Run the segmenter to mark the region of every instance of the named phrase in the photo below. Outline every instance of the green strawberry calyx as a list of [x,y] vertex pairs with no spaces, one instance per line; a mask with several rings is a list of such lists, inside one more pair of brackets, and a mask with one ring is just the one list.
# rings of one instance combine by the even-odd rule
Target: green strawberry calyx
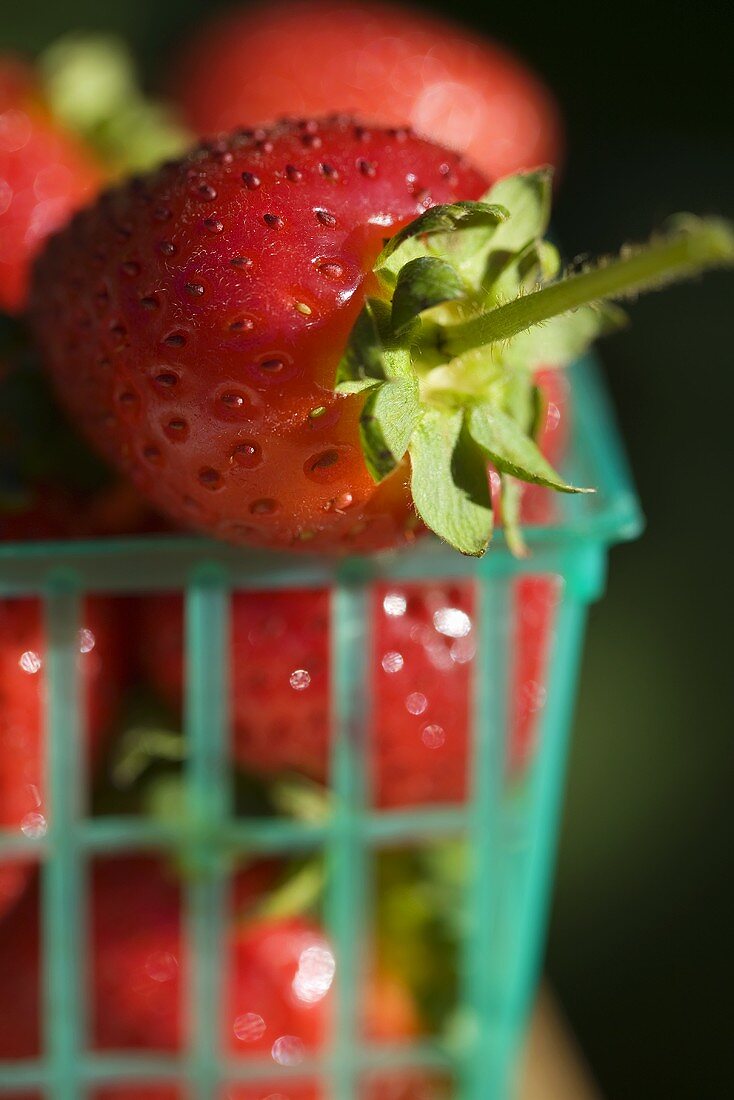
[[45,97],[54,118],[84,141],[113,174],[149,170],[166,159],[182,155],[191,144],[192,137],[176,119],[167,105],[149,98],[142,91],[130,52],[122,40],[112,35],[76,32],[64,35],[48,47],[38,59],[38,68]]
[[544,411],[542,396],[533,379],[538,368],[563,367],[583,353],[596,337],[624,325],[626,314],[612,302],[718,266],[734,266],[734,228],[724,221],[678,215],[665,234],[563,277],[558,252],[544,237],[550,218],[551,170],[543,169],[502,179],[481,200],[433,207],[387,241],[374,266],[379,293],[367,298],[339,364],[334,385],[338,393],[363,395],[360,431],[364,459],[376,483],[386,478],[409,456],[413,503],[425,525],[463,554],[482,556],[493,533],[493,507],[487,468],[490,462],[500,475],[503,524],[508,545],[518,556],[525,552],[518,521],[520,484],[525,481],[570,494],[594,491],[569,484],[545,459],[536,442]]

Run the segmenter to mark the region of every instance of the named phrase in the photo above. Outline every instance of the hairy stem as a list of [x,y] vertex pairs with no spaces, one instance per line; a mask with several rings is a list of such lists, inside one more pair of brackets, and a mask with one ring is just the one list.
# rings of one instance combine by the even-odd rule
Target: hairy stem
[[685,217],[672,233],[628,254],[602,262],[596,267],[571,276],[523,296],[467,321],[446,327],[441,344],[455,357],[472,349],[508,339],[534,326],[586,304],[619,298],[691,276],[713,267],[734,265],[734,228],[723,220]]

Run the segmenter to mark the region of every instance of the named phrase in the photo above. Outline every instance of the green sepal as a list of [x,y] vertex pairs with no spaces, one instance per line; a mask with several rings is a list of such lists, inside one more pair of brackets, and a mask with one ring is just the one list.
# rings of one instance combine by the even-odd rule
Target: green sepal
[[507,177],[495,183],[484,197],[484,201],[501,204],[509,209],[510,217],[499,227],[493,237],[482,276],[482,288],[488,296],[485,306],[493,301],[516,296],[519,290],[528,289],[540,280],[554,276],[561,265],[558,254],[554,247],[542,239],[549,223],[552,188],[552,169],[544,168]]
[[249,916],[263,921],[284,921],[303,916],[317,910],[322,898],[326,881],[326,872],[323,858],[318,856],[311,858],[291,869],[276,887],[266,892],[255,904],[251,910]]
[[134,726],[125,731],[120,740],[115,752],[111,767],[111,778],[116,786],[122,788],[131,787],[150,767],[163,761],[180,763],[186,760],[188,752],[185,738],[180,732],[154,726]]
[[483,279],[484,296],[482,304],[485,309],[511,299],[522,293],[526,293],[533,290],[556,277],[561,269],[561,259],[558,250],[549,241],[537,239],[530,242],[518,253],[491,250]]
[[488,204],[502,206],[511,213],[498,229],[493,240],[493,247],[501,251],[516,253],[522,250],[528,242],[543,236],[547,230],[550,217],[552,186],[552,169],[546,167],[509,176],[497,181],[483,197],[482,201]]
[[452,266],[445,261],[434,257],[422,256],[411,260],[400,270],[393,294],[392,309],[392,328],[397,335],[403,334],[420,314],[445,302],[463,299],[466,295],[466,289],[462,280]]
[[320,825],[328,821],[333,812],[333,800],[331,794],[324,786],[305,776],[293,775],[276,780],[270,787],[270,797],[279,814],[290,817],[307,824]]
[[384,337],[389,337],[391,324],[390,309],[387,304],[376,299],[367,299],[352,329],[347,345],[337,368],[334,387],[336,392],[344,394],[360,393],[383,382],[387,379],[385,356]]
[[423,522],[437,535],[464,554],[480,557],[485,551],[492,536],[493,518],[486,459],[465,428],[465,410],[426,408],[413,434],[409,449],[412,469],[411,488],[414,505]]
[[410,349],[393,342],[392,338],[390,305],[378,299],[368,299],[353,329],[349,343],[337,369],[335,391],[345,394],[367,393],[360,419],[360,433],[363,455],[371,475],[377,483],[390,474],[405,455],[420,412],[419,384],[411,363]]
[[360,421],[360,434],[364,458],[371,475],[376,482],[381,481],[392,472],[405,455],[420,415],[420,406],[418,380],[412,375],[381,384],[367,396]]
[[124,42],[115,36],[102,34],[71,33],[62,37],[45,50],[38,62],[46,98],[54,116],[83,139],[112,171],[127,172],[148,170],[168,158],[181,156],[191,145],[193,138],[162,103],[150,100],[142,93],[133,59]]
[[[509,218],[509,212],[503,207],[482,202],[459,202],[451,204],[439,205],[428,210],[387,241],[374,266],[375,273],[384,286],[394,286],[401,268],[410,260],[420,256],[430,255],[434,251],[451,255],[451,242],[457,230],[466,231],[479,229],[488,238],[502,222]],[[476,253],[477,243],[473,238],[470,252]],[[436,235],[440,235],[440,242],[431,241]]]
[[501,483],[501,504],[502,524],[508,549],[517,558],[526,558],[529,552],[523,536],[520,521],[520,513],[523,490],[523,483],[510,475],[502,473],[500,477]]
[[514,419],[490,403],[483,403],[472,406],[467,415],[468,432],[490,460],[500,472],[559,491],[571,493],[585,493],[594,491],[569,485],[553,468],[544,457],[536,444]]

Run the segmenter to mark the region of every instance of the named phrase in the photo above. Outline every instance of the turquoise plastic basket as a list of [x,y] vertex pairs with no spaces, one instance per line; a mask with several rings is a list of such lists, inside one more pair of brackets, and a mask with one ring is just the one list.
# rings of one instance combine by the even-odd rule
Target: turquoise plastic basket
[[[409,553],[337,561],[246,552],[192,537],[0,545],[0,596],[42,596],[47,615],[47,784],[50,826],[42,839],[0,831],[0,859],[41,859],[44,944],[44,1054],[38,1061],[0,1063],[0,1094],[39,1089],[50,1100],[82,1100],[98,1082],[183,1081],[190,1100],[214,1100],[223,1082],[267,1080],[271,1093],[279,1074],[316,1077],[327,1100],[357,1100],[360,1076],[370,1070],[409,1066],[447,1068],[455,1082],[451,1095],[462,1100],[505,1100],[537,980],[545,932],[566,754],[587,606],[602,593],[609,545],[636,536],[642,527],[639,507],[595,362],[588,359],[573,366],[574,440],[565,472],[574,483],[597,486],[594,497],[563,497],[559,523],[527,532],[533,555],[522,562],[510,556],[500,537],[482,561],[467,559],[429,540]],[[471,794],[465,805],[381,812],[367,807],[363,735],[368,723],[369,588],[377,580],[403,582],[452,578],[474,580],[477,588],[474,731]],[[84,816],[77,651],[80,600],[86,592],[138,593],[176,588],[185,591],[187,647],[186,709],[188,818],[179,829],[137,818]],[[325,825],[232,815],[228,750],[228,611],[230,590],[331,586],[334,737],[332,755],[333,812]],[[328,877],[325,917],[337,960],[334,1026],[323,1055],[292,1069],[261,1060],[224,1058],[219,1051],[221,958],[225,922],[227,858],[234,851],[293,854],[322,849],[326,854]],[[88,858],[133,849],[169,850],[183,845],[202,871],[185,882],[190,1046],[177,1057],[105,1055],[86,1051],[85,887]],[[467,837],[473,856],[465,887],[466,931],[463,941],[460,1021],[448,1039],[395,1047],[366,1044],[359,1033],[360,960],[371,855],[377,847],[451,836]],[[509,599],[514,578],[527,574],[557,574],[563,581],[544,705],[539,715],[536,751],[521,782],[506,783],[504,764],[508,705]]]

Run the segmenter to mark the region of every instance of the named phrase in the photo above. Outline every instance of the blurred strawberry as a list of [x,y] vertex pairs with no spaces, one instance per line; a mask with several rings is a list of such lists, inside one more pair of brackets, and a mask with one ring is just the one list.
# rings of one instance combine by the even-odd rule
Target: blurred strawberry
[[0,523],[0,542],[114,536],[162,529],[162,522],[127,482],[116,478],[79,438],[54,399],[47,379],[39,368],[20,324],[7,318],[0,321]]
[[[97,864],[92,875],[93,1017],[93,1048],[178,1051],[184,1038],[182,994],[186,971],[181,922],[180,885],[151,857],[133,857]],[[300,919],[264,919],[234,922],[226,971],[225,1046],[230,1055],[271,1055],[276,1064],[291,1065],[323,1046],[328,1034],[334,959],[322,931]],[[32,1057],[39,1049],[38,898],[34,888],[4,926],[0,950],[0,1058]],[[371,984],[365,1022],[370,1038],[399,1041],[416,1035],[417,1021],[409,996],[402,985],[382,975]],[[177,1100],[181,1094],[175,1085],[114,1085],[95,1090],[95,1100]],[[262,892],[269,876],[256,865],[235,878],[235,912],[243,912]],[[366,1091],[364,1100],[421,1100],[428,1095],[414,1074],[402,1074],[384,1091]],[[314,1085],[284,1082],[276,1090],[286,1100],[319,1100],[321,1093]],[[230,1100],[262,1100],[264,1084],[229,1087]]]
[[[373,602],[372,698],[373,716],[371,748],[375,802],[384,807],[460,801],[465,797],[475,639],[473,622],[475,611],[474,588],[468,583],[377,585]],[[329,747],[329,599],[326,590],[235,593],[232,602],[232,650],[234,757],[242,767],[262,776],[294,771],[323,782],[327,778]],[[554,578],[530,576],[517,580],[513,598],[514,656],[512,667],[510,759],[513,770],[520,769],[532,750],[536,714],[543,704],[545,672],[559,585]],[[150,597],[142,606],[141,657],[150,679],[170,705],[180,709],[183,684],[183,612],[179,596]],[[540,445],[553,460],[562,455],[567,428],[567,381],[558,371],[548,371],[538,376],[548,404]],[[522,504],[522,520],[538,524],[553,520],[553,497],[547,490],[527,487]]]
[[54,120],[47,107],[33,71],[14,57],[0,57],[0,308],[11,313],[21,312],[25,305],[29,268],[45,237],[66,223],[72,213],[95,195],[104,178],[104,173],[91,154],[77,139]]
[[[34,598],[0,599],[0,828],[19,831],[31,838],[44,836],[47,826],[45,744],[44,726],[46,701],[45,668],[47,649],[41,603]],[[78,659],[82,680],[85,727],[91,766],[99,760],[106,732],[116,712],[125,678],[125,639],[121,632],[118,609],[113,600],[102,597],[89,597],[85,602],[78,642]],[[9,908],[24,886],[30,873],[30,864],[19,862],[0,864],[0,915]]]
[[[40,988],[38,932],[40,897],[35,880],[12,911],[6,914],[0,926],[0,1060],[31,1058],[39,1054],[40,1006]],[[10,1095],[10,1100],[38,1100],[26,1093],[11,1094],[3,1093],[4,1098]],[[2,1061],[0,1061],[0,1080],[2,1076]]]
[[230,11],[196,33],[178,60],[172,86],[186,122],[200,134],[211,134],[240,125],[260,125],[285,116],[313,116],[338,111],[350,112],[375,125],[412,126],[418,133],[465,153],[491,180],[522,169],[559,161],[562,141],[558,109],[549,91],[525,64],[496,43],[444,19],[409,8],[361,0],[284,0]]

